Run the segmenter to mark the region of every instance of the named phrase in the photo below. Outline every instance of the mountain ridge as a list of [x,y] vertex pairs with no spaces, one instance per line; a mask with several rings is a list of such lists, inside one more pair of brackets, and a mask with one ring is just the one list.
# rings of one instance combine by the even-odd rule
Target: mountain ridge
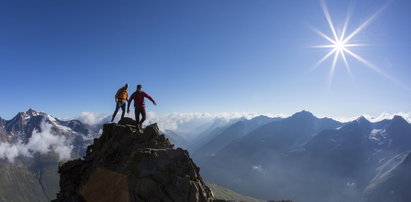
[[259,116],[253,118],[249,120],[244,119],[237,122],[229,126],[223,130],[217,135],[206,143],[200,148],[194,152],[193,156],[199,156],[196,158],[201,158],[205,156],[215,155],[215,153],[226,146],[231,142],[242,137],[251,131],[259,127],[272,121],[279,120],[276,118],[270,118],[266,116]]

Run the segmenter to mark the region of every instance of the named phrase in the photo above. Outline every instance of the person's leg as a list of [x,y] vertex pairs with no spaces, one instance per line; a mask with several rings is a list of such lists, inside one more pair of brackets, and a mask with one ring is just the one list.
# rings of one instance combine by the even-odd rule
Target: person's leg
[[139,115],[140,111],[136,106],[135,111],[135,117],[137,130],[141,129],[139,127]]
[[121,106],[122,112],[121,119],[123,119],[125,115],[126,107],[126,105],[124,101]]
[[111,122],[113,122],[116,115],[120,107],[119,102],[116,103],[116,108],[112,116],[112,118]]
[[140,109],[140,114],[141,112],[142,118],[140,122],[139,122],[141,130],[143,128],[142,125],[146,118],[146,112],[145,108],[141,108],[143,109]]

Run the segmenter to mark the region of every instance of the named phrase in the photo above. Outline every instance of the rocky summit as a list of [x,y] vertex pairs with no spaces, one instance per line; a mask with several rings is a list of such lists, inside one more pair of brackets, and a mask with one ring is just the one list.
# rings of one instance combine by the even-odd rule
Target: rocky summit
[[105,124],[100,138],[94,139],[94,143],[87,148],[87,152],[84,158],[69,161],[59,166],[60,180],[60,190],[54,202],[91,201],[105,202],[118,201],[159,201],[176,201],[180,202],[187,201],[199,201],[203,202],[214,201],[213,193],[206,185],[199,174],[199,169],[191,159],[188,152],[180,148],[174,149],[174,147],[165,136],[161,134],[156,124],[148,125],[142,134],[136,133],[135,123],[132,119],[126,118],[117,123]]

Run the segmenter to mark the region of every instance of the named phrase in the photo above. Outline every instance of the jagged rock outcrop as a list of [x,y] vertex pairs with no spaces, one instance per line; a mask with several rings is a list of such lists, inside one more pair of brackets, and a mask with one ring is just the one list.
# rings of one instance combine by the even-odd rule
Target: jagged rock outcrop
[[147,126],[143,134],[136,134],[133,120],[125,118],[118,124],[104,124],[102,137],[94,139],[94,144],[88,147],[86,156],[82,159],[66,162],[59,167],[60,179],[60,191],[57,196],[56,202],[81,201],[97,201],[101,202],[108,201],[179,201],[200,201],[204,202],[213,201],[214,197],[211,191],[205,184],[199,174],[199,168],[194,164],[187,151],[180,148],[174,150],[173,146],[165,136],[160,133],[156,124]]

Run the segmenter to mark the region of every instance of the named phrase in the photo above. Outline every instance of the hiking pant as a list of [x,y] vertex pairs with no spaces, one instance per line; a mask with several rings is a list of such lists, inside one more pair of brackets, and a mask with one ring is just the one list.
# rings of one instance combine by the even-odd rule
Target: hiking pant
[[120,107],[122,110],[121,120],[123,118],[124,118],[126,107],[126,103],[124,102],[117,102],[116,107],[116,108],[113,114],[112,119],[111,121],[113,122],[116,115]]
[[[146,112],[145,108],[135,108],[135,117],[137,124],[137,128],[138,126],[141,130],[142,129],[142,125],[146,118]],[[140,113],[142,117],[141,119],[141,121],[139,117]]]

